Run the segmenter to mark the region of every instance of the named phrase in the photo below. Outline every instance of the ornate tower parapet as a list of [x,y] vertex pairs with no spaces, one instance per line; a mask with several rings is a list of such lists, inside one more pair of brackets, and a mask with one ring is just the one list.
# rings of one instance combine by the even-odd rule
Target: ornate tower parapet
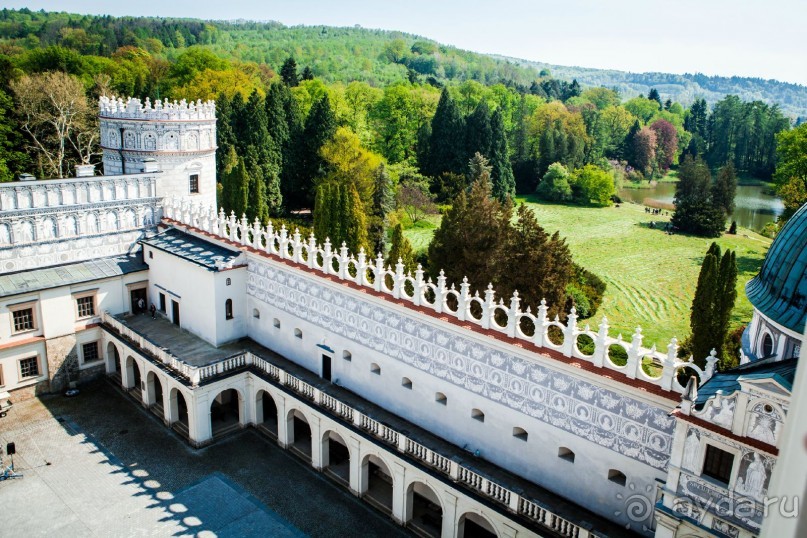
[[215,105],[212,101],[204,102],[164,102],[157,100],[153,105],[148,98],[143,102],[136,98],[125,99],[102,96],[99,101],[100,124],[104,171],[105,176],[160,171],[157,182],[157,196],[162,198],[176,196],[189,197],[196,202],[216,205],[216,173],[215,169],[216,129]]

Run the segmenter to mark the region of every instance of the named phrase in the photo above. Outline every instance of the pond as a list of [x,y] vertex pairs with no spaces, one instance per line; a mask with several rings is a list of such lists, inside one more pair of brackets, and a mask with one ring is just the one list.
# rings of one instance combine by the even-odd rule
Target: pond
[[[751,185],[739,185],[734,199],[736,208],[730,220],[736,220],[739,226],[759,231],[763,228],[766,223],[773,221],[783,212],[784,206],[782,202],[778,197],[767,194],[768,187]],[[658,183],[654,188],[632,189],[624,188],[620,190],[619,195],[623,200],[641,204],[646,197],[665,203],[672,203],[675,193],[675,183]]]

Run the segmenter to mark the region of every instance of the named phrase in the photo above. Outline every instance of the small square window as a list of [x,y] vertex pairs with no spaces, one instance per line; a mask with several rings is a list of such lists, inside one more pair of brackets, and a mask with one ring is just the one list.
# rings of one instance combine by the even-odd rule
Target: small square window
[[34,316],[34,312],[32,307],[15,310],[12,312],[13,320],[13,328],[15,333],[27,331],[35,329]]
[[189,177],[189,189],[191,194],[199,193],[199,174],[191,174]]
[[40,374],[39,370],[38,357],[31,357],[29,358],[22,359],[19,361],[20,371],[20,378],[23,379],[34,377],[38,377]]
[[77,308],[78,318],[80,319],[95,316],[95,295],[89,295],[91,296],[80,297],[76,299],[77,303]]
[[98,341],[94,342],[86,343],[82,345],[82,355],[84,363],[94,362],[100,360],[98,349]]
[[733,466],[734,454],[707,444],[705,454],[702,474],[718,481],[726,485],[729,483]]

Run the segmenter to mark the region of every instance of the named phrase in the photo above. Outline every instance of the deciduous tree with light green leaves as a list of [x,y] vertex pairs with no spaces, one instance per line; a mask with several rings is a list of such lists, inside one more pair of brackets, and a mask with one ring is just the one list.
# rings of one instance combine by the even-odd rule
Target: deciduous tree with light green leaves
[[777,190],[785,205],[785,211],[780,218],[781,222],[785,222],[791,215],[807,202],[807,122],[789,131],[782,131],[777,136],[777,162],[774,177],[777,184]]

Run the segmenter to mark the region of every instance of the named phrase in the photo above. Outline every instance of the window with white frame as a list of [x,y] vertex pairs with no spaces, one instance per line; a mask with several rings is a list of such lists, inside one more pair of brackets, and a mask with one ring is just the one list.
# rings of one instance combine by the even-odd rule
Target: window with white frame
[[29,304],[27,305],[21,305],[10,309],[12,313],[12,332],[17,333],[29,331],[36,329],[36,324],[35,313],[33,304]]
[[40,374],[38,356],[20,359],[19,363],[19,367],[20,379],[25,379],[34,377],[38,377]]
[[89,363],[99,361],[101,358],[99,352],[98,341],[91,342],[82,344],[82,357],[84,363]]
[[95,316],[95,293],[91,293],[93,294],[78,296],[76,297],[77,313],[77,318],[80,319],[87,318]]

